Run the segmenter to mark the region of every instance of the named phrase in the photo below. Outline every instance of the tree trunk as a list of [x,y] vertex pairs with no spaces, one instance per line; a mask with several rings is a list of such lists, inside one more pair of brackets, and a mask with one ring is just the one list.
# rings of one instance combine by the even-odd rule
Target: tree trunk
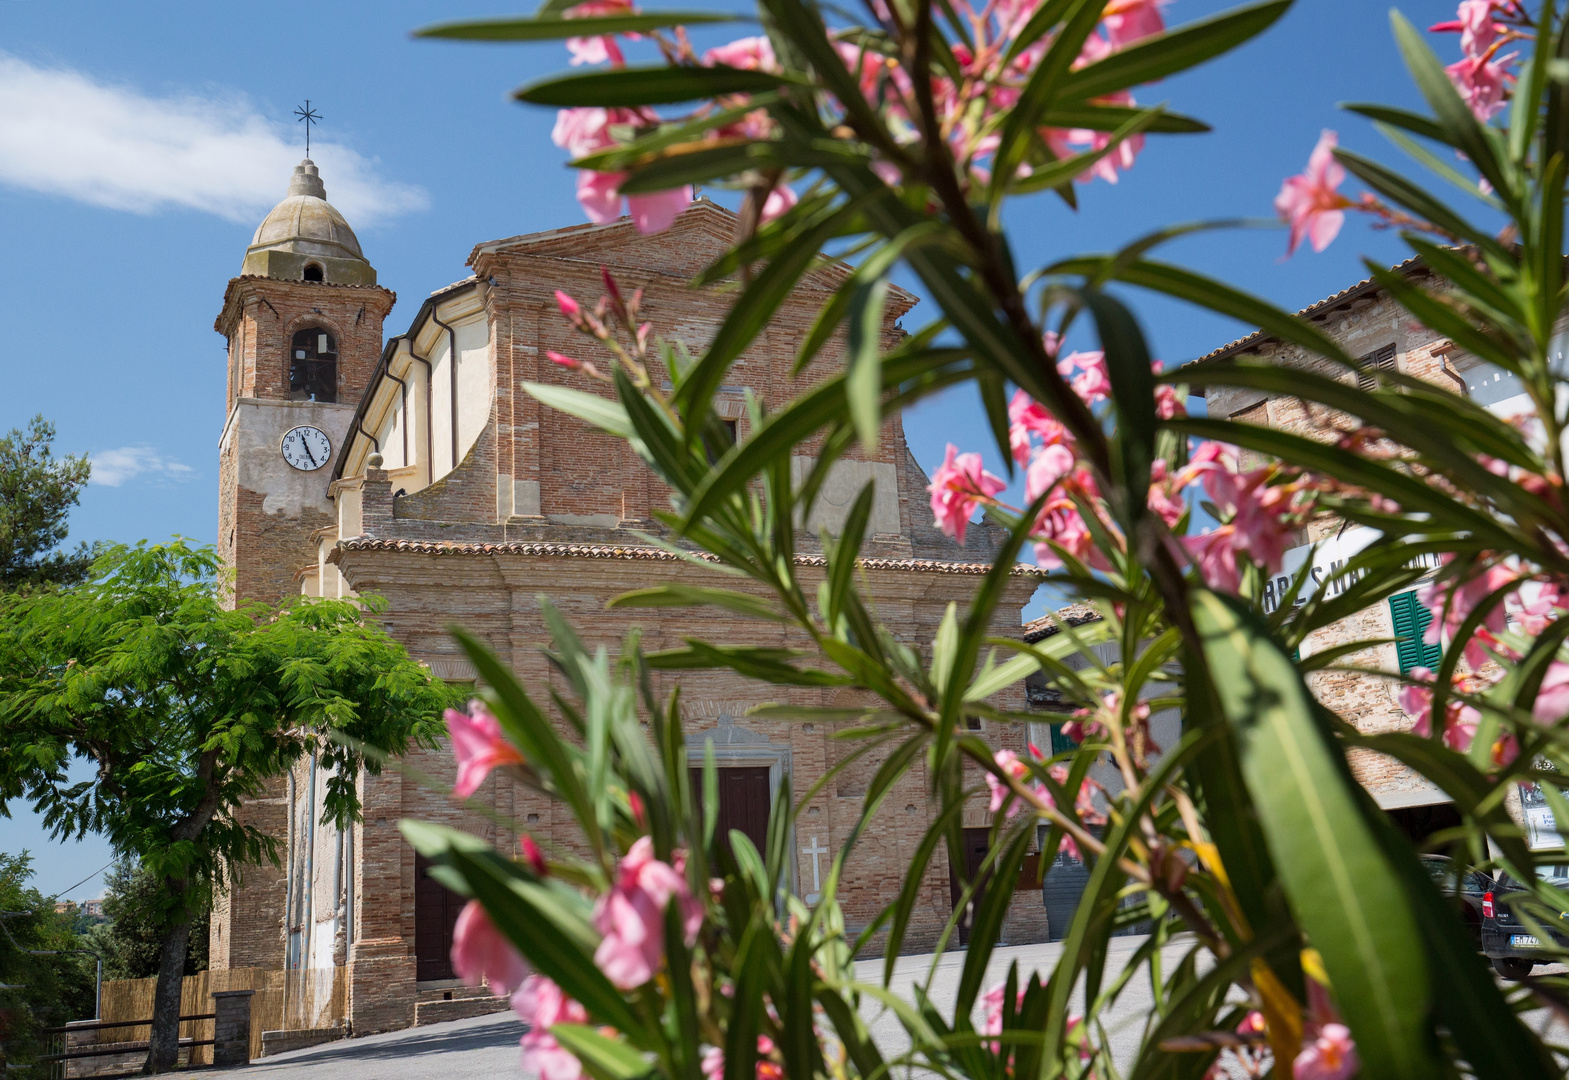
[[143,1073],[163,1073],[174,1069],[177,1064],[182,981],[191,927],[191,917],[182,911],[178,921],[170,926],[162,942],[160,964],[154,996],[149,1053]]

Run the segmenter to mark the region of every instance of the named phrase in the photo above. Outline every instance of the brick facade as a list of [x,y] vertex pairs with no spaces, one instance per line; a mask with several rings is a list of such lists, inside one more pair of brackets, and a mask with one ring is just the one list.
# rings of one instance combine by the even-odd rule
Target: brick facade
[[[382,624],[416,657],[445,679],[472,679],[475,673],[446,632],[454,622],[475,633],[512,666],[535,699],[544,704],[559,677],[544,660],[540,596],[549,596],[592,646],[617,650],[630,626],[640,628],[645,650],[677,646],[689,635],[726,643],[785,644],[791,636],[776,626],[705,609],[606,610],[606,601],[627,590],[674,581],[736,586],[736,580],[653,549],[636,531],[659,532],[653,511],[667,505],[666,492],[626,444],[539,405],[522,384],[541,381],[596,392],[597,385],[544,359],[548,349],[602,362],[558,312],[553,291],[566,290],[588,306],[603,290],[599,268],[606,265],[626,291],[644,289],[643,316],[699,356],[729,309],[730,296],[687,283],[734,238],[735,217],[703,200],[660,237],[639,237],[628,221],[513,238],[474,249],[472,278],[432,295],[405,334],[381,349],[381,307],[368,303],[355,349],[367,377],[331,476],[335,518],[324,525],[302,515],[288,541],[247,534],[248,493],[235,486],[237,590],[244,596],[285,585],[302,565],[320,563],[302,584],[308,595],[379,595],[387,601]],[[411,753],[406,771],[362,777],[363,821],[351,829],[347,948],[351,1020],[356,1033],[408,1025],[422,992],[415,970],[415,862],[395,826],[401,816],[440,821],[485,837],[511,853],[521,831],[567,849],[580,840],[557,806],[503,777],[492,777],[467,806],[450,800],[453,766],[446,749]],[[995,529],[977,524],[963,549],[932,528],[923,473],[907,451],[900,418],[892,417],[872,457],[855,448],[831,477],[810,528],[802,531],[801,573],[810,592],[821,569],[815,526],[834,527],[864,482],[878,490],[863,572],[876,614],[913,648],[928,649],[948,603],[967,604],[995,547]],[[720,766],[767,766],[772,785],[788,777],[798,797],[847,751],[829,725],[762,721],[745,714],[767,700],[839,706],[852,703],[844,692],[779,688],[716,672],[682,672],[680,680],[689,751],[696,762],[711,739]],[[797,347],[844,271],[831,267],[810,275],[725,378],[715,406],[748,438],[747,391],[765,408],[779,408],[843,363],[843,336],[798,379],[789,375]],[[852,855],[840,895],[851,929],[865,927],[896,893],[932,814],[924,768],[917,767],[891,791]],[[883,751],[847,768],[803,807],[793,836],[795,888],[807,895],[822,881],[854,821]],[[219,324],[233,327],[234,355],[244,373],[292,330],[287,313],[272,326],[262,296],[286,313],[296,284],[236,280]],[[281,963],[286,936],[280,911],[237,893],[214,924],[215,957],[252,956],[236,939],[268,943]],[[927,876],[907,948],[930,948],[951,910],[947,857],[940,853]],[[1045,938],[1039,891],[1020,891],[1004,932],[1010,944]],[[994,632],[1014,635],[1036,579],[1020,571],[996,615]],[[983,731],[994,744],[1024,752],[1028,735],[1021,723]],[[890,345],[913,298],[900,292],[890,303],[885,333]],[[461,363],[484,362],[488,384],[481,394],[459,380]],[[344,289],[333,315],[348,333],[342,313],[373,290]],[[1023,686],[998,697],[1001,707],[1023,710]],[[966,812],[965,825],[985,825],[984,802]],[[655,693],[666,694],[678,680],[660,674]],[[804,474],[816,447],[806,446],[796,468]],[[462,346],[483,328],[483,350]],[[475,405],[488,410],[475,430]]]

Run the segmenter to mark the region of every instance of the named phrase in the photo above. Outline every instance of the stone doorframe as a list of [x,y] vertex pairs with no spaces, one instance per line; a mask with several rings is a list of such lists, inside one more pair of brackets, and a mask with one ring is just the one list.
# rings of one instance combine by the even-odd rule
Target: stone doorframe
[[[787,744],[775,744],[765,734],[738,725],[733,715],[727,710],[719,712],[717,729],[687,733],[684,738],[689,767],[702,769],[709,744],[712,744],[716,767],[765,766],[769,769],[769,789],[770,807],[777,800],[779,788],[786,773],[791,771],[791,747]],[[786,861],[789,875],[788,886],[791,892],[798,895],[798,858],[793,823],[786,838],[791,854]],[[703,703],[691,702],[700,708]]]

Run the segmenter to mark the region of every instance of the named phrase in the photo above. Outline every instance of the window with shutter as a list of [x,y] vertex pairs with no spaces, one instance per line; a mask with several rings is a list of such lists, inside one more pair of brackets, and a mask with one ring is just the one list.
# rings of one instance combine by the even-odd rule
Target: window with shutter
[[1050,753],[1054,755],[1075,749],[1079,744],[1063,732],[1063,723],[1051,723],[1050,728]]
[[1361,390],[1368,391],[1376,389],[1378,385],[1377,373],[1381,371],[1396,371],[1396,345],[1390,344],[1360,358],[1359,363],[1358,385]]
[[1400,673],[1405,675],[1413,668],[1420,666],[1436,670],[1442,660],[1442,646],[1438,644],[1429,645],[1424,642],[1423,637],[1433,617],[1431,612],[1419,602],[1415,591],[1409,591],[1389,598]]

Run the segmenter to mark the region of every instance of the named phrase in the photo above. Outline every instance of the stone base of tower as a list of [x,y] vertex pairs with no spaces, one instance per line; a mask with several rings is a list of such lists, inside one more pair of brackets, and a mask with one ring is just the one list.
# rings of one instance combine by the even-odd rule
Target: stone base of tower
[[414,1024],[417,997],[416,962],[403,938],[361,940],[355,944],[347,973],[348,996],[347,1007],[350,1031],[356,1036],[409,1027]]

